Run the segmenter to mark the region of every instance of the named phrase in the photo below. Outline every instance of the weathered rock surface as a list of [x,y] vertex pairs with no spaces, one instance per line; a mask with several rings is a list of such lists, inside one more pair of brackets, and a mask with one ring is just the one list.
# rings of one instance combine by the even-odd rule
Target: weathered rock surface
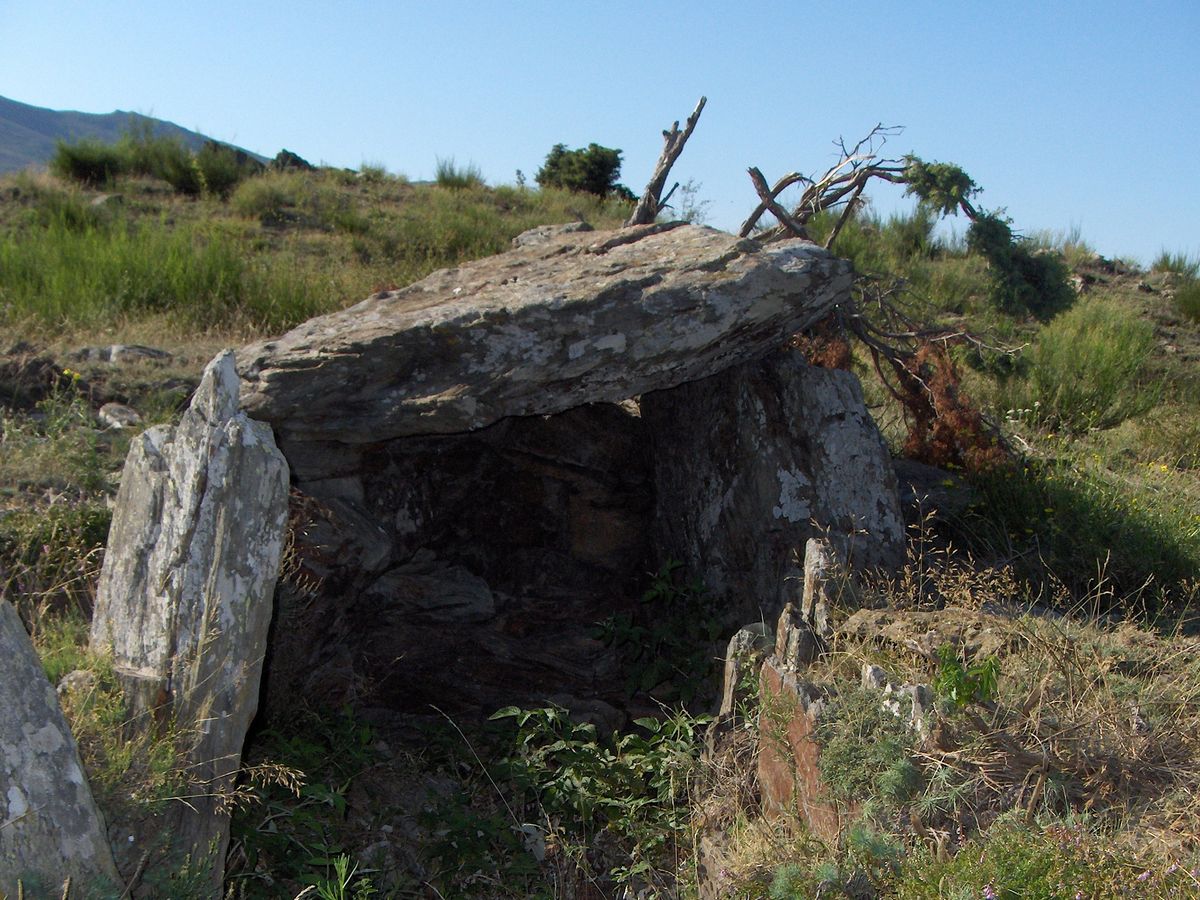
[[597,401],[616,401],[698,379],[765,353],[828,312],[850,287],[850,266],[810,243],[791,239],[766,246],[700,226],[630,228],[614,233],[569,233],[433,275],[403,290],[378,294],[346,310],[311,320],[278,339],[242,348],[237,364],[244,380],[243,405],[252,416],[270,422],[283,439],[373,442],[406,435],[455,433],[480,428],[508,416],[556,413]]
[[137,712],[169,719],[189,744],[188,774],[201,789],[186,804],[178,803],[156,827],[169,837],[175,850],[223,860],[228,834],[228,815],[222,809],[219,796],[230,787],[238,767],[246,731],[257,708],[260,675],[284,535],[289,471],[268,427],[238,412],[238,380],[231,353],[225,352],[208,365],[192,403],[177,427],[155,426],[133,441],[125,466],[98,591],[91,635],[93,648],[111,650],[117,672],[127,686]]
[[68,876],[78,888],[110,888],[113,896],[120,892],[118,876],[102,817],[97,809],[69,727],[59,707],[56,692],[47,679],[14,606],[0,598],[0,748],[0,895],[18,896],[18,880],[22,880],[27,896],[39,896],[38,890],[57,890]]
[[904,529],[892,464],[886,447],[864,404],[857,379],[850,373],[806,366],[800,354],[784,351],[671,390],[644,395],[640,408],[654,441],[657,543],[667,555],[683,561],[710,589],[742,605],[743,620],[764,616],[771,621],[802,584],[802,550],[811,537],[826,536],[841,557],[856,567],[894,566],[904,557]]

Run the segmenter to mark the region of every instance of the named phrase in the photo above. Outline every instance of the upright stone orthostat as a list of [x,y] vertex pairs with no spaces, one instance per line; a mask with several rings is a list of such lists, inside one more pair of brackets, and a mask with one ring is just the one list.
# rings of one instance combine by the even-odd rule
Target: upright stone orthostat
[[58,891],[69,876],[81,897],[88,888],[114,888],[112,895],[120,893],[119,879],[105,829],[79,759],[76,743],[14,606],[0,598],[0,750],[0,896],[18,897],[18,880],[22,881],[27,896],[42,896],[41,891]]
[[91,636],[93,649],[109,650],[137,711],[171,723],[187,749],[188,776],[197,787],[186,803],[177,803],[158,828],[170,838],[172,849],[198,858],[212,856],[218,885],[228,837],[228,816],[220,804],[238,769],[247,729],[257,709],[260,680],[285,529],[289,470],[269,427],[238,412],[239,384],[231,352],[223,352],[207,366],[194,399],[177,427],[152,427],[133,442],[127,458],[99,586]]
[[709,589],[741,605],[745,618],[774,620],[789,599],[799,601],[803,581],[803,551],[809,538],[826,535],[841,557],[857,567],[894,566],[903,558],[903,522],[891,460],[885,444],[864,404],[857,378],[851,373],[807,366],[799,353],[782,351],[695,382],[642,397],[642,416],[652,436],[656,486],[656,535],[658,546],[706,582]]

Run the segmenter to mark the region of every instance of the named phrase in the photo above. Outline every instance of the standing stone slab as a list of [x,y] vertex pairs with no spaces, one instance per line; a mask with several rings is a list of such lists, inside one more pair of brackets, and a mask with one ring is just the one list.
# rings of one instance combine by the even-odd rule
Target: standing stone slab
[[231,352],[224,352],[208,365],[191,405],[177,427],[156,426],[133,442],[126,462],[99,587],[91,637],[93,649],[109,650],[138,712],[169,720],[189,748],[189,774],[199,795],[173,807],[177,823],[168,825],[174,850],[197,857],[214,854],[218,882],[228,837],[228,819],[219,798],[231,786],[239,765],[246,731],[257,709],[260,679],[285,528],[289,470],[269,427],[238,412],[239,384]]
[[774,618],[793,594],[798,602],[803,582],[801,559],[807,540],[826,533],[841,557],[857,567],[893,566],[904,556],[904,529],[894,473],[886,446],[866,408],[857,379],[852,373],[808,366],[798,352],[781,350],[760,361],[746,363],[700,381],[643,396],[640,410],[653,439],[656,491],[656,538],[662,556],[678,559],[748,619]]
[[17,613],[10,603],[0,598],[0,830],[0,896],[18,897],[18,879],[22,880],[28,896],[40,896],[39,890],[58,889],[68,876],[76,887],[73,896],[85,896],[89,890],[117,887],[119,880],[103,823],[79,759],[76,743],[60,708],[55,691],[47,679]]

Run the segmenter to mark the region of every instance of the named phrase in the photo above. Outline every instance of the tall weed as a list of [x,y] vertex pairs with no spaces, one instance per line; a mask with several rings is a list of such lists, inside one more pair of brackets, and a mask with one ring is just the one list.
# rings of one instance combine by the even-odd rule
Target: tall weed
[[1039,424],[1075,433],[1114,426],[1153,407],[1161,395],[1159,386],[1145,383],[1140,377],[1154,344],[1152,324],[1110,302],[1089,300],[1062,314],[1041,331],[1027,356],[1028,373],[1023,400],[1014,407],[1027,410]]
[[1200,259],[1193,257],[1188,254],[1180,252],[1170,252],[1163,249],[1151,264],[1151,272],[1170,272],[1180,275],[1189,280],[1200,278]]

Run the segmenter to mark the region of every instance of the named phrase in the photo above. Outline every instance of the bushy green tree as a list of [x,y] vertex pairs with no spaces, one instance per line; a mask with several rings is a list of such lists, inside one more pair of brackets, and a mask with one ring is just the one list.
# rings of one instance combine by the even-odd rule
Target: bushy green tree
[[606,197],[615,192],[624,196],[633,197],[628,189],[616,182],[620,175],[621,151],[590,143],[586,149],[569,150],[562,143],[554,145],[541,168],[536,172],[535,179],[540,187],[554,187]]

